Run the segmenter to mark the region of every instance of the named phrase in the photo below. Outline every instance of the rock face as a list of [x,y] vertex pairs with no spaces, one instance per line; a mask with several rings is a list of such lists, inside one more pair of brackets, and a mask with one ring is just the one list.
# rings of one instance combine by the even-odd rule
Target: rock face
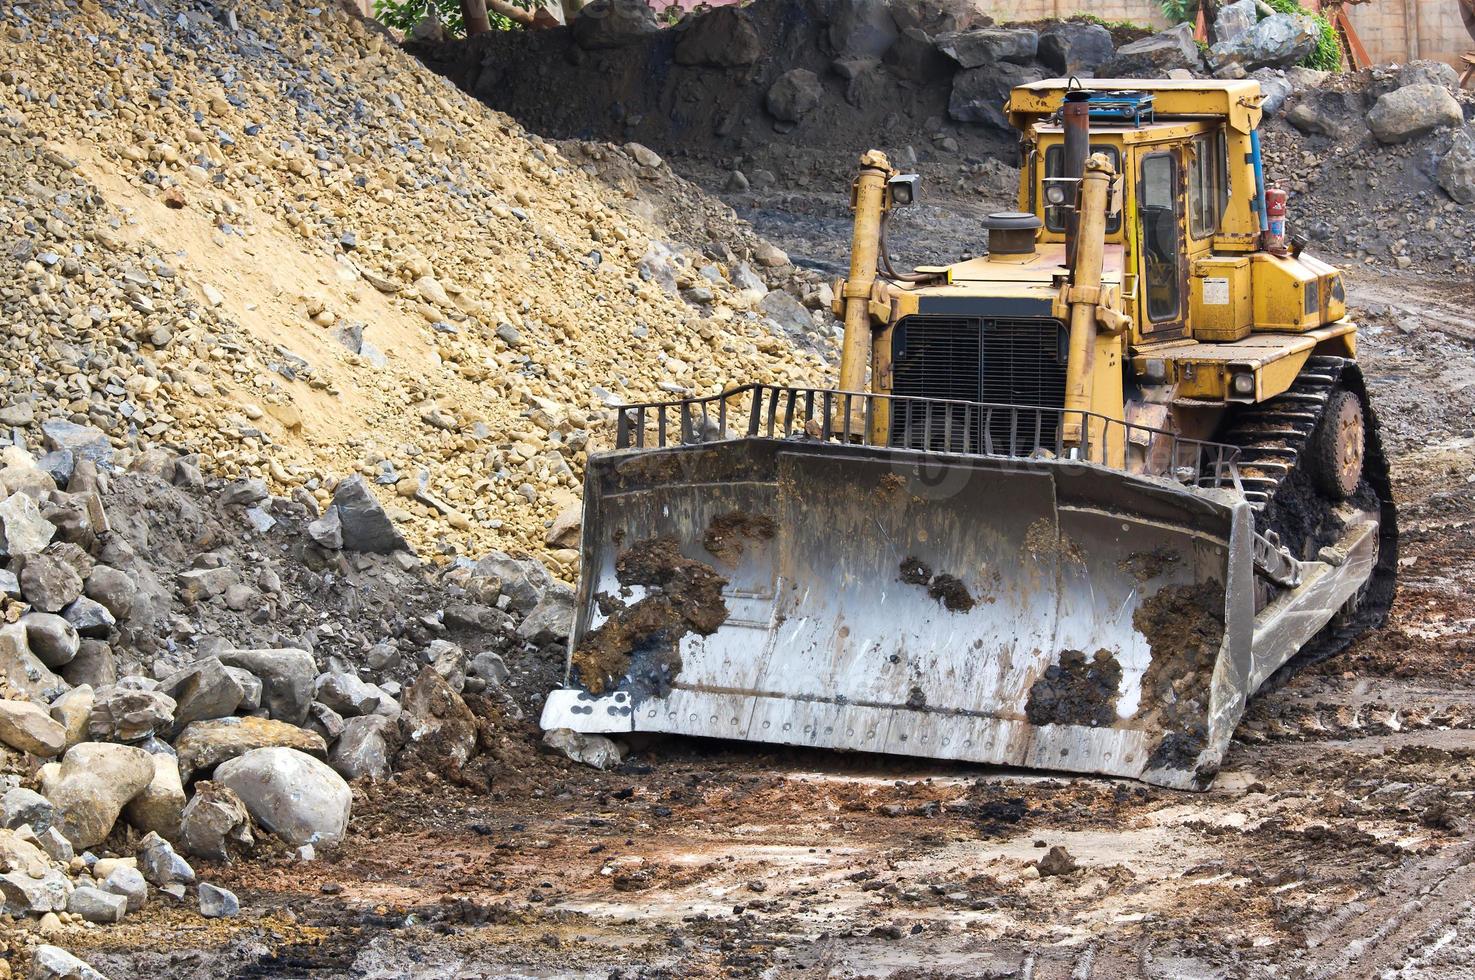
[[[900,33],[883,60],[888,69],[901,78],[923,83],[945,79],[956,66],[938,50],[934,39],[919,27],[907,27]],[[757,286],[762,286],[761,280],[755,278]],[[764,286],[760,298],[767,290]]]
[[231,650],[220,653],[219,658],[223,664],[244,669],[261,679],[263,683],[263,703],[272,718],[293,725],[301,725],[306,721],[308,710],[313,698],[313,690],[318,671],[312,655],[304,650],[291,648],[252,650]]
[[325,763],[290,748],[263,748],[252,750],[217,767],[214,781],[236,793],[256,822],[293,845],[335,845],[342,840],[350,817],[352,794],[344,780]]
[[438,771],[456,770],[464,766],[475,751],[477,735],[476,719],[462,699],[433,667],[425,667],[405,694],[400,724],[404,745],[398,760],[399,767],[418,766]]
[[1004,63],[995,66],[961,71],[954,76],[948,108],[949,117],[961,122],[981,123],[1002,130],[1011,130],[1004,109],[1013,86],[1040,80],[1042,76],[1035,69]]
[[1164,77],[1169,70],[1184,69],[1197,72],[1203,70],[1203,60],[1194,38],[1192,25],[1184,23],[1169,30],[1125,45],[1118,49],[1114,58],[1100,67],[1096,75],[1103,77]]
[[578,46],[586,50],[598,50],[618,48],[633,44],[660,29],[653,10],[642,0],[595,0],[582,8],[572,26],[573,36]]
[[965,69],[973,69],[1005,62],[1027,64],[1036,58],[1040,40],[1039,34],[1033,30],[1006,28],[982,28],[974,30],[940,35],[936,40],[938,49]]
[[685,21],[676,29],[681,32],[673,53],[676,64],[720,68],[750,65],[757,61],[762,52],[760,39],[750,17],[745,10],[737,7],[720,7],[704,16]]
[[356,475],[339,483],[333,494],[333,507],[337,510],[341,529],[342,546],[345,550],[380,553],[408,550],[408,546],[383,508],[373,496],[362,477]]
[[1038,46],[1038,59],[1051,71],[1064,76],[1094,74],[1097,68],[1114,57],[1116,49],[1109,30],[1098,24],[1087,24],[1067,21],[1054,24],[1040,32]]
[[229,858],[228,845],[234,842],[248,847],[253,841],[250,826],[250,817],[244,803],[231,789],[212,781],[201,781],[194,786],[194,795],[183,810],[179,842],[182,849],[188,854],[223,862]]
[[320,758],[326,755],[327,747],[323,737],[314,732],[279,721],[247,716],[193,722],[184,729],[175,743],[179,768],[185,782],[207,773],[221,763],[256,749],[271,747],[285,747],[312,754]]
[[768,110],[778,121],[797,122],[821,103],[824,93],[823,86],[815,73],[806,69],[792,69],[779,77],[768,90],[765,101]]
[[837,0],[831,8],[827,39],[836,60],[869,59],[881,59],[896,37],[898,29],[887,0]]
[[59,754],[66,746],[66,729],[51,718],[47,710],[30,701],[10,700],[0,700],[0,742],[36,756],[49,757]]
[[1459,103],[1444,87],[1430,84],[1417,84],[1403,87],[1380,97],[1366,118],[1374,136],[1383,143],[1400,143],[1429,133],[1441,127],[1462,125],[1465,120]]
[[1440,161],[1437,171],[1437,178],[1440,185],[1453,200],[1462,205],[1475,205],[1475,133],[1467,126],[1462,126],[1455,132],[1450,149]]
[[42,793],[54,806],[58,815],[57,827],[74,847],[80,849],[95,846],[107,837],[124,806],[151,784],[156,772],[153,759],[144,749],[111,743],[85,742],[70,748],[64,755],[57,771],[43,781]]
[[1320,31],[1315,20],[1306,14],[1294,13],[1290,14],[1275,14],[1260,21],[1249,30],[1227,41],[1221,41],[1212,47],[1209,60],[1216,69],[1231,64],[1237,64],[1249,71],[1265,67],[1286,68],[1295,65],[1306,58],[1315,48],[1320,36]]

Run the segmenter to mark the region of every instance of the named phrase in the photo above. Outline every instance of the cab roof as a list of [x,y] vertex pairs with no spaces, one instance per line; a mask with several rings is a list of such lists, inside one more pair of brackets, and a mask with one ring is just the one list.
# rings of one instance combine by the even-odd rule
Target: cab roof
[[1113,79],[1109,78],[1069,79],[1057,78],[1021,85],[1013,89],[1007,106],[1011,124],[1022,131],[1031,124],[1058,111],[1068,90],[1075,87],[1088,92],[1141,92],[1154,94],[1154,114],[1159,121],[1184,117],[1224,119],[1232,129],[1244,133],[1252,132],[1260,123],[1262,94],[1257,80],[1147,79]]

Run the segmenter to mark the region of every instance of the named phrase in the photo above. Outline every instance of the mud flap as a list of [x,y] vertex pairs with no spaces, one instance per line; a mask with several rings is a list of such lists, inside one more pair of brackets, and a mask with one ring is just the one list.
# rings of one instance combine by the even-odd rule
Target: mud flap
[[1251,652],[1255,624],[1250,507],[1239,498],[1074,462],[955,457],[814,442],[746,439],[701,446],[609,454],[591,459],[586,487],[582,577],[566,687],[550,694],[542,726],[589,732],[652,731],[1130,776],[1179,788],[1202,788],[1211,780],[1249,695],[1269,672]]

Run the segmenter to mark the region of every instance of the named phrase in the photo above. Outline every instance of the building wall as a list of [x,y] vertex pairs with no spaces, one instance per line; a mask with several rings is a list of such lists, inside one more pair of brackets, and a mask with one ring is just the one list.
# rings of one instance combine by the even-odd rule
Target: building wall
[[1475,51],[1475,40],[1470,37],[1461,18],[1458,0],[1372,0],[1367,3],[1344,8],[1374,62],[1405,62],[1417,59],[1440,60],[1459,67],[1461,53]]

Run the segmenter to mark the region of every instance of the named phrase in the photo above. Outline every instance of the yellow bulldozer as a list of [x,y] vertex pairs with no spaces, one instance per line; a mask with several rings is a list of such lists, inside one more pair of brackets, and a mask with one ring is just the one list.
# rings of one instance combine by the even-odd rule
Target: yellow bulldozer
[[987,220],[987,256],[899,273],[886,250],[887,221],[917,195],[917,178],[895,172],[879,151],[865,153],[852,192],[854,235],[849,278],[837,283],[835,311],[845,324],[837,387],[740,386],[712,396],[622,408],[613,451],[591,457],[586,473],[581,574],[566,686],[549,693],[541,724],[591,733],[661,732],[1123,776],[1187,790],[1210,785],[1249,698],[1279,670],[1331,654],[1386,615],[1393,593],[1397,535],[1386,460],[1360,368],[1341,275],[1285,233],[1285,194],[1267,186],[1259,150],[1260,92],[1255,81],[1048,80],[1015,88],[1006,108],[1022,139],[1019,208]]

